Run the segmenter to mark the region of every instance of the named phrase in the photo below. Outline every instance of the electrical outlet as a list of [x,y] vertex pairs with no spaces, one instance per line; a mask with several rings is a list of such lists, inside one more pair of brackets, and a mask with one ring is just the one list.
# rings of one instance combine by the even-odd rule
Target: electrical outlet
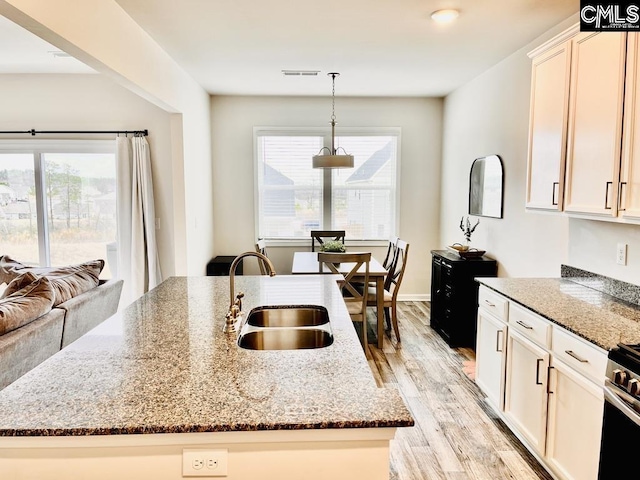
[[619,243],[618,245],[617,243],[616,263],[620,265],[626,265],[627,261],[627,244]]
[[228,449],[222,449],[214,450],[206,449],[183,449],[182,477],[227,477]]

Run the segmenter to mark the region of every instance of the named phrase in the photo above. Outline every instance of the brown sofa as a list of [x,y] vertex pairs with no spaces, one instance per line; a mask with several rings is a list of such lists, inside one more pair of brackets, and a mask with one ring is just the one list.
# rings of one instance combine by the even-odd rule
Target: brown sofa
[[98,286],[57,305],[44,315],[29,323],[0,336],[0,389],[5,387],[51,356],[77,339],[115,313],[117,310],[123,284],[123,280],[101,280]]

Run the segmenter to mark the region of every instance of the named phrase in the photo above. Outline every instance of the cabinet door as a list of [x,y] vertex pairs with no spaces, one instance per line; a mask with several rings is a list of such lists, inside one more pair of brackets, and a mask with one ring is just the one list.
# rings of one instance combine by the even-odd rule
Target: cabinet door
[[620,216],[631,219],[640,219],[640,70],[640,64],[638,56],[640,52],[640,35],[631,32],[628,36],[627,63],[625,97],[625,103],[622,165],[620,183],[619,206]]
[[476,355],[476,382],[494,408],[500,411],[503,409],[504,401],[505,352],[506,338],[506,324],[492,316],[480,307],[478,313]]
[[618,32],[597,33],[584,32],[572,39],[571,56],[571,76],[569,118],[567,146],[567,166],[564,211],[609,217],[617,215],[617,198],[620,162],[626,45],[626,34]]
[[528,444],[533,449],[543,456],[545,445],[547,409],[547,383],[549,360],[548,352],[516,332],[511,327],[508,331],[504,414],[513,427]]
[[565,480],[596,480],[598,476],[599,456],[604,403],[602,386],[598,386],[561,362],[554,359],[549,387],[549,418],[547,436],[547,460],[554,470]]
[[437,330],[440,328],[440,324],[442,320],[444,306],[443,297],[444,296],[442,280],[442,260],[436,256],[433,256],[432,261],[431,295],[431,310],[430,323],[431,327]]
[[567,42],[548,51],[533,59],[529,135],[527,194],[526,207],[551,210],[561,210],[564,180],[568,107],[569,101],[569,84],[571,41]]

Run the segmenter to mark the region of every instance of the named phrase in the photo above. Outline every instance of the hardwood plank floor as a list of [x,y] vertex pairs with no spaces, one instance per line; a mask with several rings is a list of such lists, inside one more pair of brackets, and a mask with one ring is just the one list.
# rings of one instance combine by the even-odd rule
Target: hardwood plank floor
[[[379,349],[371,343],[369,363],[378,385],[399,389],[416,422],[415,427],[398,429],[395,439],[391,443],[390,461],[391,465],[390,480],[489,480],[510,479],[523,480],[552,479],[495,414],[485,403],[481,391],[463,371],[463,362],[476,359],[473,349],[451,349],[429,325],[430,311],[428,302],[398,302],[401,343],[397,342],[393,334],[385,336],[383,348]],[[368,309],[369,340],[375,338],[375,309]]]

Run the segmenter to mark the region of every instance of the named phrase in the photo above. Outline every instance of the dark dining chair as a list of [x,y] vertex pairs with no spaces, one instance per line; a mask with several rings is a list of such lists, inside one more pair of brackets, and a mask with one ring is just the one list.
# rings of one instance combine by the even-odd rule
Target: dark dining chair
[[[383,307],[387,324],[392,323],[397,341],[400,342],[400,337],[397,316],[397,297],[404,274],[407,263],[409,244],[406,242],[398,239],[396,248],[396,252],[391,264],[385,281]],[[368,291],[367,306],[376,307],[376,291],[375,287],[369,287]]]
[[[266,250],[266,241],[263,239],[259,239],[255,245],[256,252],[260,253],[268,257]],[[259,268],[260,268],[261,275],[268,275],[268,269],[263,260],[258,259]]]
[[[369,280],[369,265],[371,257],[371,253],[346,253],[318,252],[319,271],[323,273],[325,264],[332,273],[342,275],[343,279],[338,282],[343,293],[344,301],[346,305],[352,322],[362,322],[362,341],[364,350],[368,355],[367,324],[366,316],[367,300],[367,291],[363,292],[357,288],[356,282],[354,281],[356,277],[366,285]],[[354,263],[353,267],[347,272],[339,270],[337,266],[345,263]],[[357,272],[364,265],[365,267],[364,272]]]
[[311,230],[310,234],[311,236],[311,251],[315,253],[316,242],[320,248],[326,240],[341,241],[343,244],[345,240],[345,230]]
[[385,258],[382,264],[385,269],[388,271],[395,257],[398,239],[400,238],[396,236],[397,237],[393,237],[389,240],[388,247]]

